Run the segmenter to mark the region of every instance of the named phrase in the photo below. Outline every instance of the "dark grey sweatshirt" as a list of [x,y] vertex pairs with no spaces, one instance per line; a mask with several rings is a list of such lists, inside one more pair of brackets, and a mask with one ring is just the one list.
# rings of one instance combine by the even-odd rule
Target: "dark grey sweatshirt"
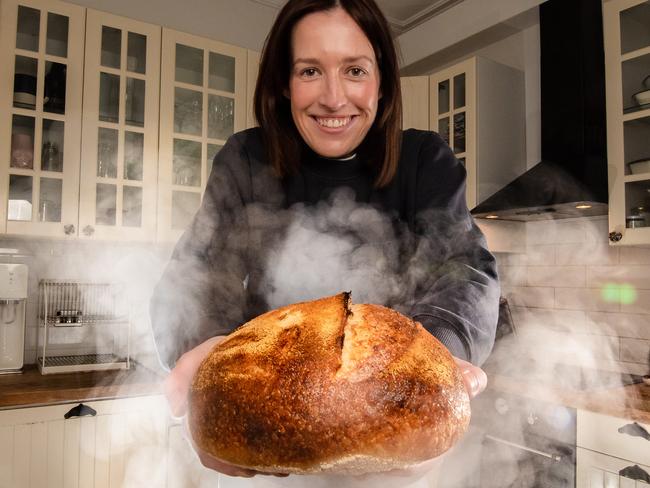
[[[481,365],[492,349],[498,312],[499,287],[495,261],[467,208],[465,197],[465,170],[442,139],[436,133],[414,130],[404,131],[398,171],[391,183],[382,189],[372,188],[375,174],[360,156],[347,160],[333,160],[320,157],[304,146],[304,157],[299,171],[283,179],[276,178],[266,160],[259,128],[234,134],[215,158],[202,204],[174,251],[151,302],[151,321],[161,363],[170,369],[183,353],[213,336],[225,334],[272,307],[305,299],[300,276],[340,286],[330,292],[353,291],[351,285],[363,288],[362,296],[399,310],[418,321],[456,356]],[[319,239],[333,236],[342,240],[340,259],[356,268],[321,265],[332,256],[319,256]],[[306,243],[291,245],[296,229],[313,238]],[[282,271],[268,271],[276,261],[286,262]],[[360,265],[365,273],[361,282],[356,274]],[[296,253],[295,269],[291,267],[291,252]]]

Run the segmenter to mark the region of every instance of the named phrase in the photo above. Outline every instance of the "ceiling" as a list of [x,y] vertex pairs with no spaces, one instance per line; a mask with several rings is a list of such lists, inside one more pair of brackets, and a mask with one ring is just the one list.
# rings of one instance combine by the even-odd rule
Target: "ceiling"
[[[395,33],[398,35],[403,33],[425,21],[439,14],[445,10],[460,3],[465,0],[376,0],[386,17]],[[279,10],[286,2],[286,0],[251,0],[251,1],[278,9]]]

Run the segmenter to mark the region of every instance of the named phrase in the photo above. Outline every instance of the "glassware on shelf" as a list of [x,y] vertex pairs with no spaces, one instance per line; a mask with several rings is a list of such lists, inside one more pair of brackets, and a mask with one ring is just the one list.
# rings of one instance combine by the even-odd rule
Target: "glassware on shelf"
[[112,226],[116,225],[116,197],[117,193],[116,189],[116,185],[111,184],[97,183],[96,188],[96,224],[101,225],[107,225]]
[[120,76],[102,72],[100,75],[99,111],[99,120],[102,121],[116,123],[118,122],[120,93]]
[[62,180],[58,178],[40,178],[39,205],[39,220],[42,222],[61,222],[62,185]]
[[43,144],[41,154],[41,169],[45,171],[59,172],[63,171],[64,128],[64,122],[55,120],[43,119],[43,125],[42,138]]
[[98,177],[110,178],[117,178],[117,143],[118,131],[113,129],[99,128],[98,137],[97,174]]
[[126,124],[139,127],[144,127],[145,115],[145,82],[144,80],[127,77],[126,82],[126,95],[125,118]]
[[27,169],[33,169],[34,147],[35,119],[32,117],[18,115],[14,115],[12,121],[11,155],[10,166],[14,168]]
[[142,133],[126,131],[125,134],[124,178],[128,180],[138,181],[142,181],[143,177],[143,166],[144,144],[144,134]]
[[43,144],[42,153],[41,169],[45,171],[50,171],[61,172],[62,168],[60,155],[58,147],[55,143],[47,141]]
[[174,139],[173,160],[173,184],[176,185],[199,187],[201,182],[201,152],[202,148],[200,142],[178,139]]
[[202,92],[180,88],[175,88],[174,105],[174,132],[185,134],[201,136],[202,132],[202,102],[203,96]]
[[31,51],[38,52],[39,48],[40,16],[40,11],[36,9],[20,5],[18,7],[17,29],[16,38],[16,48]]
[[466,139],[465,135],[466,127],[466,122],[465,111],[454,115],[454,124],[453,145],[453,149],[456,154],[465,152],[466,148]]
[[445,117],[438,120],[438,132],[442,139],[448,144],[450,144],[450,136],[449,117]]
[[146,36],[138,33],[128,32],[127,49],[127,70],[136,73],[145,74],[146,70],[146,54],[147,40]]
[[208,100],[208,138],[224,140],[234,133],[234,101],[232,98],[219,96],[210,94]]

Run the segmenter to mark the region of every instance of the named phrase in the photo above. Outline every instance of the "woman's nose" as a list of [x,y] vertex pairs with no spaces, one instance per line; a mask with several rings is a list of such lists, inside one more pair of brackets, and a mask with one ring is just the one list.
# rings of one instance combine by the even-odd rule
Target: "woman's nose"
[[337,76],[330,76],[325,79],[320,98],[320,103],[330,110],[334,111],[339,109],[344,106],[347,101],[347,97],[345,91],[345,87],[341,79]]

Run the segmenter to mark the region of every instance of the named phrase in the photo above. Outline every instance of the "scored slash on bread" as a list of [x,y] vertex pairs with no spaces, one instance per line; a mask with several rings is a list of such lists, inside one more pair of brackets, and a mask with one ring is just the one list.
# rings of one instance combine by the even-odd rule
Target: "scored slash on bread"
[[286,306],[263,314],[240,327],[215,347],[202,364],[194,379],[189,396],[189,427],[196,445],[214,457],[232,464],[265,472],[302,474],[323,472],[361,474],[404,468],[440,455],[452,446],[467,429],[470,417],[469,400],[461,374],[448,350],[418,323],[387,307],[368,304],[352,304],[349,292],[334,296]]

